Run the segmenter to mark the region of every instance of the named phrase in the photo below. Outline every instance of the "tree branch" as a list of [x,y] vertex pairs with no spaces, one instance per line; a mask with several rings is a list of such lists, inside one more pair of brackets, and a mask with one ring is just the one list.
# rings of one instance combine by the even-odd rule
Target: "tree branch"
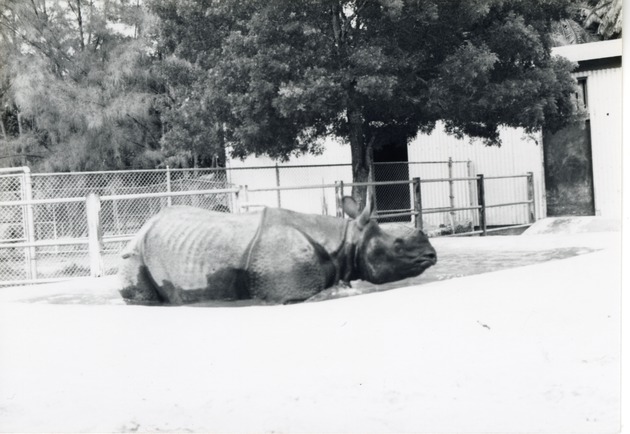
[[146,131],[151,138],[152,141],[157,145],[159,145],[159,142],[148,127],[138,120],[133,116],[129,114],[125,115],[133,120],[133,121]]

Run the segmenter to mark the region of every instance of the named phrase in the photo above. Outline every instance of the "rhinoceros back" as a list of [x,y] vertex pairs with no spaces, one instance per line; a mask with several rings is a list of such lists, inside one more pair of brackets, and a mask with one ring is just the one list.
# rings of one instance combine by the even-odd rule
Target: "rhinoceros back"
[[256,213],[248,214],[231,214],[214,212],[190,207],[171,207],[159,214],[144,235],[141,246],[143,261],[162,296],[169,299],[176,298],[173,302],[191,302],[197,299],[227,299],[242,298],[237,292],[242,286],[239,281],[240,275],[244,269],[248,249],[256,235],[260,225],[261,215]]

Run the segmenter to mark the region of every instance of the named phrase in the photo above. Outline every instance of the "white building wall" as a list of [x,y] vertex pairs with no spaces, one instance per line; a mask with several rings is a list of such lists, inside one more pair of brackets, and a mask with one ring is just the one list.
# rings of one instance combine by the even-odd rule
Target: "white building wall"
[[622,174],[622,68],[608,68],[599,70],[576,73],[575,77],[582,78],[586,76],[587,102],[591,127],[591,137],[595,209],[596,214],[604,217],[617,219],[621,219]]

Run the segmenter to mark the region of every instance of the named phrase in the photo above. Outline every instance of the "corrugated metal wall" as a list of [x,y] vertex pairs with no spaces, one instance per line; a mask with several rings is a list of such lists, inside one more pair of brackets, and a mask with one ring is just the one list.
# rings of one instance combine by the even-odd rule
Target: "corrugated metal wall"
[[[537,218],[545,217],[544,190],[544,178],[542,174],[542,153],[539,136],[533,137],[526,136],[521,130],[505,128],[501,132],[503,147],[487,147],[479,141],[460,140],[445,133],[440,123],[431,135],[420,135],[408,146],[409,178],[436,179],[449,177],[449,167],[445,162],[452,158],[452,177],[466,177],[481,174],[487,176],[522,175],[528,172],[534,172],[536,211]],[[313,168],[288,169],[287,165],[350,163],[350,147],[333,140],[328,140],[325,145],[325,152],[320,156],[307,155],[292,159],[288,164],[280,164],[280,186],[332,183],[338,180],[351,183],[351,171],[349,167]],[[320,213],[325,199],[330,214],[334,213],[334,190],[299,190],[281,192],[281,206],[298,211]],[[486,201],[487,205],[527,200],[527,186],[525,178],[486,180]],[[272,187],[276,185],[276,172],[272,169],[241,169],[230,171],[230,182],[255,188]],[[530,221],[526,204],[487,209],[487,225],[521,224]],[[451,198],[448,182],[422,184],[423,207],[428,208],[449,207]],[[478,213],[474,211],[458,211],[454,213],[425,214],[424,220],[429,226],[478,224]],[[476,182],[456,181],[452,187],[454,207],[463,207],[476,204]],[[235,160],[228,161],[228,166],[235,169],[256,166],[273,166],[276,162],[266,157],[250,157],[243,161]],[[277,206],[277,192],[261,192],[250,195],[250,202]]]
[[[352,176],[350,147],[333,139],[329,139],[324,143],[325,151],[320,155],[304,155],[292,158],[288,163],[279,163],[265,156],[250,156],[244,160],[236,159],[229,159],[226,166],[232,170],[228,171],[228,182],[237,185],[247,185],[249,189],[259,189],[280,186],[285,187],[311,185],[333,184],[337,181],[352,182]],[[325,207],[329,215],[335,215],[335,209],[336,201],[334,188],[326,189],[291,190],[279,192],[273,191],[259,192],[251,191],[248,198],[243,200],[252,204],[275,207],[279,204],[284,208],[300,212],[321,214]],[[312,167],[304,167],[310,165],[330,165],[333,164],[346,164],[346,166]],[[278,163],[278,171],[273,167]],[[298,165],[302,167],[291,167]]]
[[617,219],[621,219],[622,154],[622,71],[620,67],[575,73],[576,78],[586,78],[587,102],[591,126],[591,136],[595,208],[596,215]]
[[[409,146],[409,161],[445,161],[450,157],[456,161],[471,161],[470,175],[482,174],[487,176],[517,175],[533,171],[537,219],[546,216],[545,194],[542,155],[542,141],[540,135],[528,136],[521,129],[505,128],[501,129],[502,147],[487,147],[480,140],[459,139],[445,133],[442,124],[438,123],[435,130],[429,135],[420,134]],[[525,178],[486,180],[486,204],[492,204],[527,200],[527,186]],[[523,205],[508,206],[488,210],[487,219],[489,225],[519,224],[528,222],[527,206]],[[470,200],[470,196],[476,197],[476,190],[471,192],[467,182],[459,182],[455,190],[456,207]],[[425,197],[432,203],[439,197],[444,197],[444,190],[448,184],[438,185],[423,186],[423,202]],[[449,224],[451,216],[439,214],[432,217],[431,224]],[[425,178],[446,177],[442,166],[440,173],[433,173],[423,166],[423,172],[419,176]],[[467,176],[465,165],[457,165],[456,176]],[[470,212],[460,212],[459,215],[463,220]]]

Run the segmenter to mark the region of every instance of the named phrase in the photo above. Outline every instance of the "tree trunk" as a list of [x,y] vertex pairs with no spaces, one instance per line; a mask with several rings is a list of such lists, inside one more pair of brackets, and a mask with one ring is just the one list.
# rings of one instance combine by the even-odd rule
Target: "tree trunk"
[[[372,180],[370,176],[373,158],[371,142],[366,141],[363,129],[363,116],[357,108],[353,107],[348,109],[347,113],[350,133],[349,135],[351,150],[352,168],[353,182],[367,182]],[[352,191],[352,196],[358,203],[361,209],[365,206],[367,188],[364,186],[353,186]]]
[[81,2],[82,1],[78,0],[76,1],[77,13],[77,20],[79,29],[79,33],[81,50],[83,51],[85,48],[84,38],[83,23],[82,13],[81,6]]
[[[9,143],[3,119],[0,113],[0,127],[4,144],[5,152],[3,153],[9,154]],[[2,151],[2,147],[0,147],[0,151]]]
[[18,126],[18,130],[20,141],[20,147],[21,165],[23,166],[27,166],[27,159],[25,145],[24,146],[23,135],[22,118],[20,112],[18,112],[17,115]]
[[[93,11],[93,1],[90,1],[89,6],[89,12],[88,23],[92,23]],[[91,27],[93,26],[88,26],[89,31],[88,34],[87,45],[91,47],[92,37],[92,31]]]
[[8,143],[8,139],[3,119],[0,116],[0,132],[2,133],[2,137],[6,143]]

